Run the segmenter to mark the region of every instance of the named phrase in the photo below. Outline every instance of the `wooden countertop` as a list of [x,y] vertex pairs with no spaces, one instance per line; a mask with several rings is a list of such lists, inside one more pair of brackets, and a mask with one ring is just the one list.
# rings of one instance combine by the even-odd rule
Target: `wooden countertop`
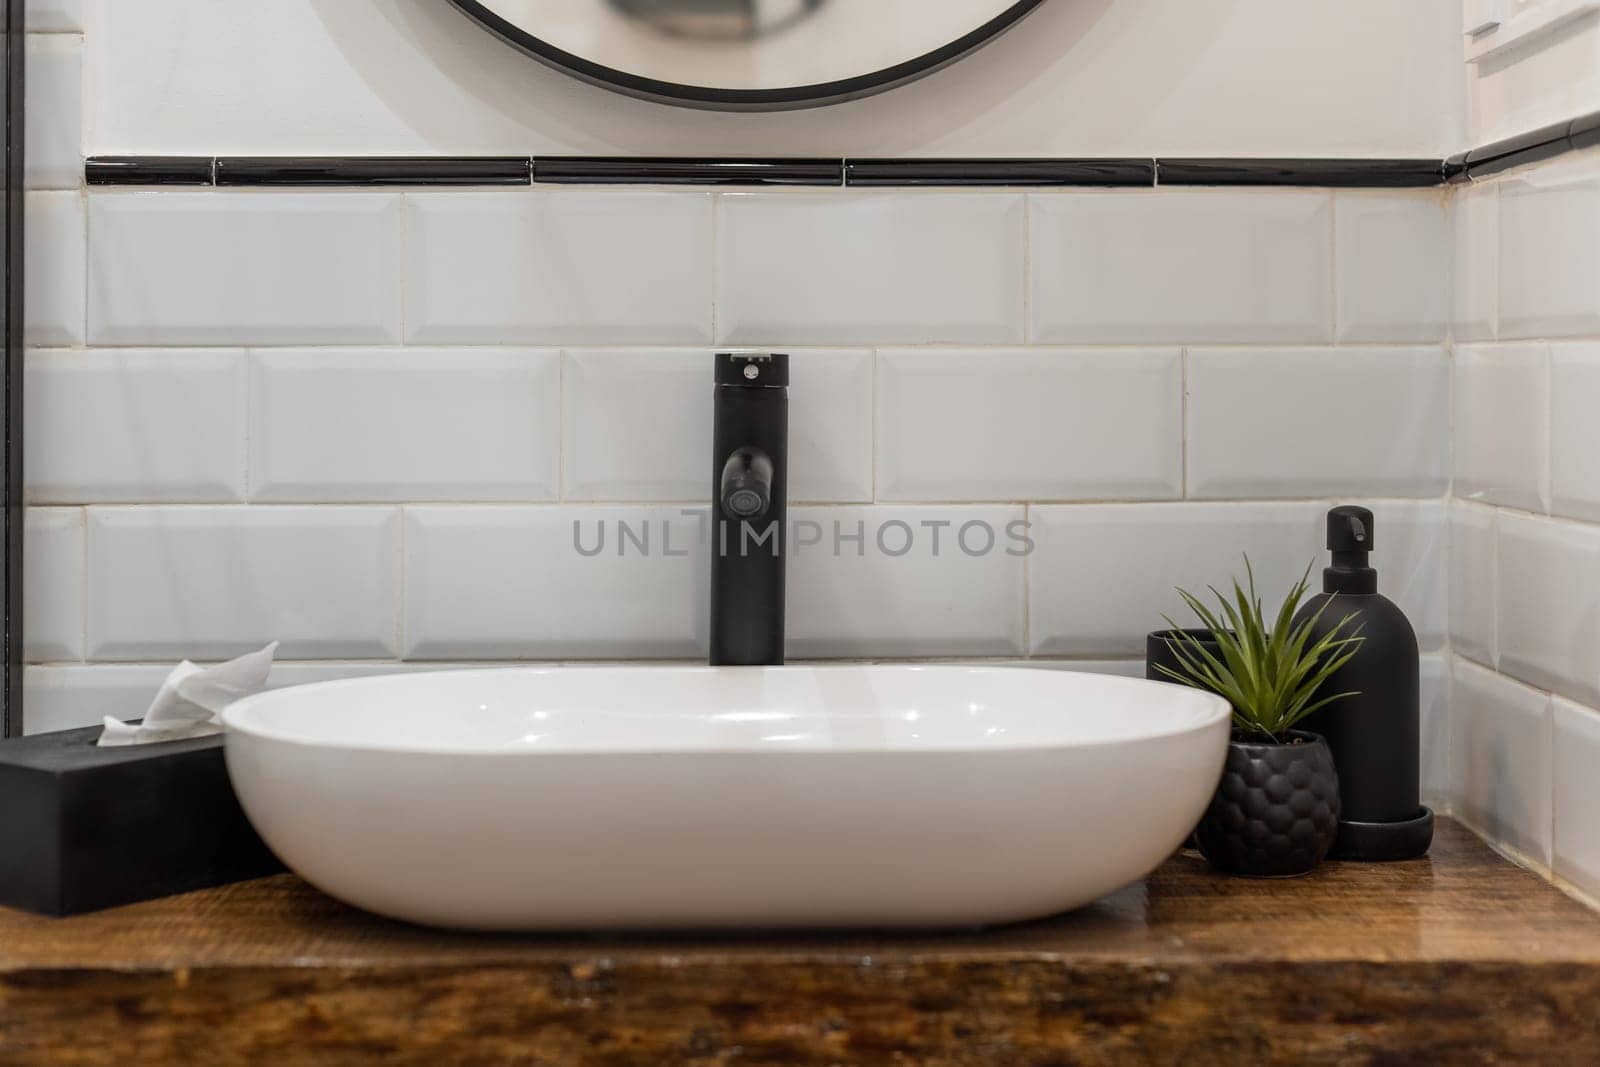
[[796,1064],[899,1062],[960,1064],[1225,1063],[1503,1062],[1600,1063],[1600,916],[1498,857],[1454,822],[1441,820],[1431,858],[1396,865],[1326,864],[1304,880],[1262,881],[1220,877],[1191,852],[1178,855],[1148,879],[1075,914],[1002,929],[948,933],[827,935],[741,934],[514,937],[441,933],[381,920],[342,906],[288,875],[57,921],[0,909],[0,1063],[435,1063]]

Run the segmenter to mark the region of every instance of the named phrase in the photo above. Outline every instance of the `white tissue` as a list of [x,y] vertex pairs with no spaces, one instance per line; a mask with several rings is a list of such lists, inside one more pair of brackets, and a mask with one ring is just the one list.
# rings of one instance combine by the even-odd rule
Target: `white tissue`
[[208,736],[221,732],[220,712],[229,704],[264,687],[278,644],[274,642],[262,649],[214,666],[201,667],[184,660],[165,680],[141,722],[135,725],[106,716],[98,745],[102,747],[125,746]]

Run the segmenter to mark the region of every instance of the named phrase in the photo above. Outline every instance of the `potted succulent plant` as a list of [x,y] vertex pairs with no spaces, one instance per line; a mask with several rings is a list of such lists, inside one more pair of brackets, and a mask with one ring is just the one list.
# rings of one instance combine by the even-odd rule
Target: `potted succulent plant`
[[1292,589],[1269,627],[1247,556],[1245,586],[1235,580],[1231,599],[1212,588],[1220,608],[1213,610],[1182,588],[1178,591],[1204,628],[1198,633],[1173,626],[1163,636],[1178,667],[1156,664],[1156,670],[1175,681],[1215,692],[1229,700],[1233,710],[1233,733],[1219,787],[1195,834],[1199,850],[1218,870],[1251,876],[1284,877],[1305,874],[1323,860],[1338,834],[1339,785],[1330,750],[1321,736],[1294,729],[1299,721],[1350,693],[1318,694],[1323,682],[1357,652],[1362,639],[1351,614],[1316,640],[1311,639],[1317,618],[1336,600],[1331,598],[1305,620],[1292,621],[1307,592],[1310,569]]

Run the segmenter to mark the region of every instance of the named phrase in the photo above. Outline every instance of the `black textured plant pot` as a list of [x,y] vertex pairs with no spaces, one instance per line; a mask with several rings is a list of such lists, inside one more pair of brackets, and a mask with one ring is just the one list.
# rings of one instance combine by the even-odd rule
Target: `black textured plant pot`
[[1260,877],[1287,877],[1307,874],[1327,856],[1338,836],[1340,804],[1338,779],[1329,747],[1319,735],[1292,731],[1286,744],[1242,740],[1236,732],[1229,746],[1221,782],[1196,832],[1199,850],[1213,866],[1228,873]]
[[1178,630],[1166,629],[1147,633],[1145,675],[1147,679],[1178,684],[1171,676],[1158,669],[1163,666],[1182,673],[1182,664],[1174,651],[1175,635],[1179,633],[1188,634],[1214,654],[1218,652],[1217,642],[1211,631],[1204,629],[1190,629]]

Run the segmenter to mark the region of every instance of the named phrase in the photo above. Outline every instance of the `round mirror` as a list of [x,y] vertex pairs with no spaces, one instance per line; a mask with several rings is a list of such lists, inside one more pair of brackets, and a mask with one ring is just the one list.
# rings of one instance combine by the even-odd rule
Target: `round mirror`
[[687,106],[734,110],[754,110],[810,107],[856,98],[909,82],[959,58],[1000,34],[1036,8],[1044,0],[451,0],[458,7],[508,41],[541,60],[591,82],[636,96]]

